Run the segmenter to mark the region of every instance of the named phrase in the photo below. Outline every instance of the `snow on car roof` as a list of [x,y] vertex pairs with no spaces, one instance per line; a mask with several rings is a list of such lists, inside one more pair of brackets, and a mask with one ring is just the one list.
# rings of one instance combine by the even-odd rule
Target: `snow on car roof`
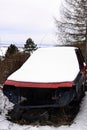
[[79,68],[78,61],[76,56],[75,51],[76,48],[72,47],[51,47],[49,48],[40,48],[35,51],[31,56],[23,65],[20,69],[15,72],[10,76],[9,75],[8,80],[22,81],[27,82],[43,82],[47,83],[52,82],[60,82],[73,81],[76,77],[79,72]]

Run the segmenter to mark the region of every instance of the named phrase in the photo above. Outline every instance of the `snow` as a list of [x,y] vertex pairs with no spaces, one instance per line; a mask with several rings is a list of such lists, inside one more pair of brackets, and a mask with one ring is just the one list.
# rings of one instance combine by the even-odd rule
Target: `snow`
[[7,47],[0,47],[0,56],[5,56],[7,49]]
[[11,104],[8,100],[3,94],[1,90],[0,91],[0,113],[1,111],[0,118],[0,130],[87,130],[87,93],[86,91],[85,96],[82,101],[80,105],[80,110],[78,114],[74,120],[74,121],[71,126],[66,125],[65,127],[64,125],[59,127],[49,126],[39,126],[23,125],[19,125],[11,122],[6,119],[6,114],[8,110],[12,108],[13,104]]
[[50,47],[48,48],[40,48],[35,51],[32,55],[24,64],[21,68],[10,76],[9,75],[8,80],[22,81],[27,82],[43,82],[47,83],[52,82],[60,82],[73,81],[75,79],[79,72],[79,67],[77,58],[75,52],[75,48],[73,47]]

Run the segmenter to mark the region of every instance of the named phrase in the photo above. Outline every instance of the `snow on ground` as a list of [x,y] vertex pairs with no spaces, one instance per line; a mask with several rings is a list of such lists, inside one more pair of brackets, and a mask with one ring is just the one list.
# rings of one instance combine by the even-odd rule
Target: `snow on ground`
[[7,47],[0,47],[0,56],[5,56],[6,50],[7,52]]
[[81,104],[80,110],[77,116],[74,121],[74,123],[70,126],[62,126],[58,127],[50,126],[37,126],[23,125],[24,126],[16,124],[11,122],[7,120],[5,114],[7,113],[8,109],[11,109],[12,107],[12,105],[8,100],[3,94],[1,90],[0,91],[0,114],[1,112],[0,117],[0,130],[87,130],[87,91],[85,95],[85,96],[82,101]]

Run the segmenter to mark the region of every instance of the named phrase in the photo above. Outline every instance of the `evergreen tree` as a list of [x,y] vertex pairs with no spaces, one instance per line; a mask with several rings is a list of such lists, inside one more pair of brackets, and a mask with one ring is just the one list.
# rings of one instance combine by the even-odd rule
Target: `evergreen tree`
[[29,53],[31,56],[31,53],[37,49],[37,45],[35,44],[31,38],[30,38],[26,40],[26,44],[24,46],[24,52]]
[[11,44],[8,48],[6,52],[5,57],[8,57],[18,52],[18,48],[15,46],[17,45]]

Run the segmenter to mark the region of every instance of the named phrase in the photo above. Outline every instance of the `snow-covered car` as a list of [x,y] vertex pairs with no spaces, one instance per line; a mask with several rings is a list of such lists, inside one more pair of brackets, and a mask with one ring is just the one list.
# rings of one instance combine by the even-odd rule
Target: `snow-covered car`
[[40,48],[35,51],[30,57],[22,66],[21,68],[9,76],[5,82],[3,86],[3,93],[8,97],[11,102],[20,106],[20,108],[36,108],[55,107],[60,107],[68,105],[72,100],[79,100],[85,93],[86,70],[86,64],[83,57],[81,52],[79,48],[73,47],[50,47],[48,48]]

